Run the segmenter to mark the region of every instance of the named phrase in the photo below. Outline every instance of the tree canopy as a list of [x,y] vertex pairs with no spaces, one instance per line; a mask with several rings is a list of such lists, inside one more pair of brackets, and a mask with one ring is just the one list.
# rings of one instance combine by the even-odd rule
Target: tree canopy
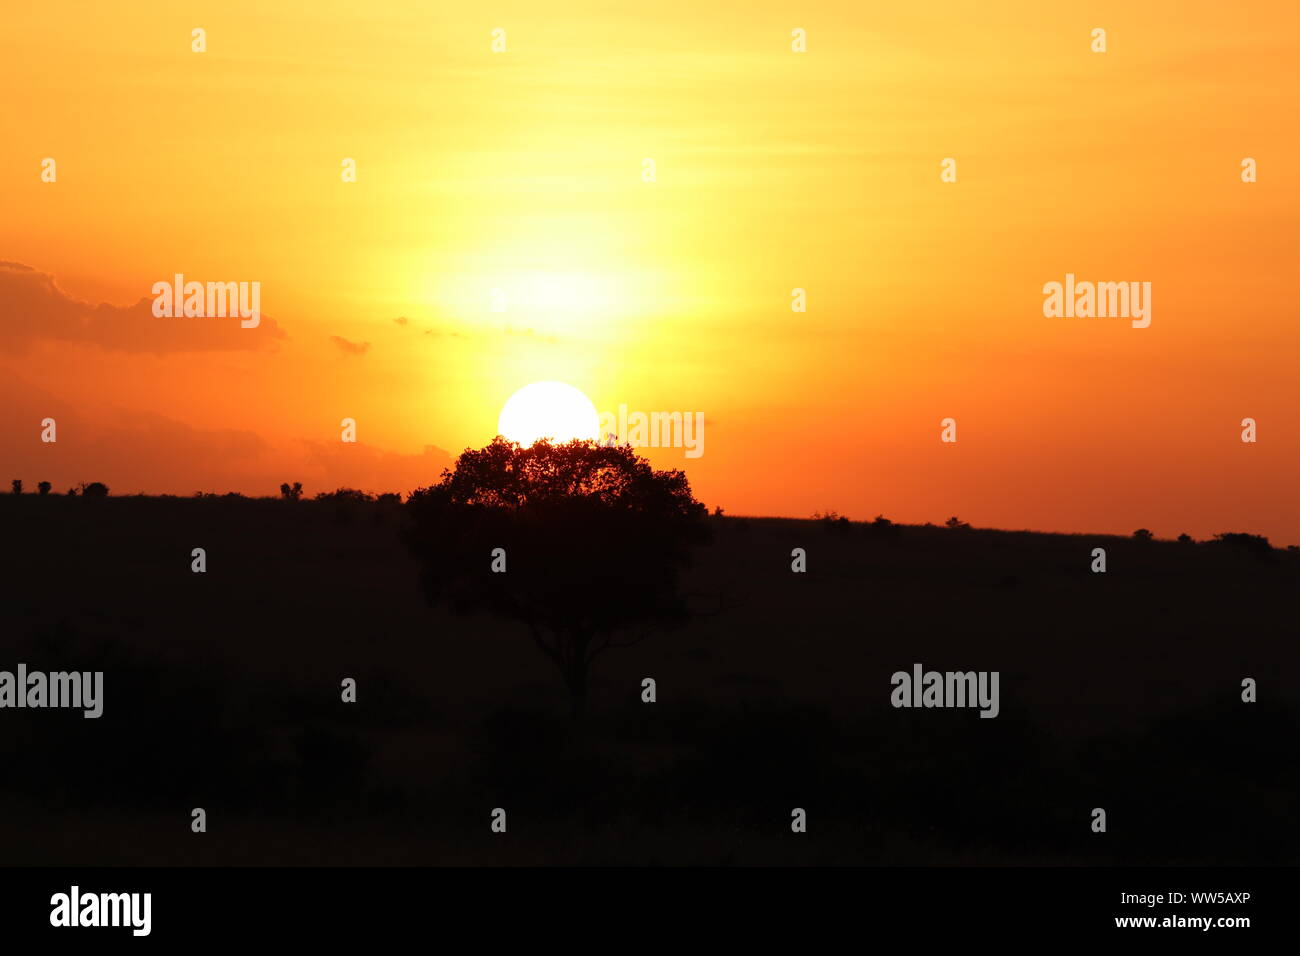
[[499,437],[485,448],[466,450],[438,484],[414,491],[407,504],[406,542],[421,564],[424,590],[431,603],[444,604],[459,612],[483,611],[521,622],[543,653],[560,668],[578,713],[585,707],[588,666],[605,649],[635,643],[657,629],[681,623],[690,615],[679,572],[689,563],[692,548],[708,539],[707,509],[693,497],[683,471],[656,471],[631,448],[578,441],[557,445],[542,440],[526,448]]

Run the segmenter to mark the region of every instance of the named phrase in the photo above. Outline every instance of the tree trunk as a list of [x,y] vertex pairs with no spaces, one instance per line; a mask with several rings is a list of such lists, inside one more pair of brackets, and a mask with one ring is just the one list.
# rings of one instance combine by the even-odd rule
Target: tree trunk
[[580,659],[569,667],[565,677],[570,696],[572,718],[576,721],[580,721],[585,718],[587,701],[587,669],[585,661]]

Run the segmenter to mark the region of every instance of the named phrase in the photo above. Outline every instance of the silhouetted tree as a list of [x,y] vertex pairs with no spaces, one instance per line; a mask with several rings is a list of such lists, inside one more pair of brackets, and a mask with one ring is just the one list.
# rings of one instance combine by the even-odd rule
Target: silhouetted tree
[[13,479],[11,485],[13,494],[18,495],[22,494],[23,484],[20,479]]
[[381,493],[376,500],[380,503],[387,504],[401,504],[401,497],[400,493]]
[[336,501],[371,502],[375,500],[375,495],[356,489],[342,487],[332,492],[322,492],[317,494],[314,499],[318,501]]
[[1133,537],[1137,540],[1142,541],[1149,541],[1153,540],[1153,535],[1151,531],[1144,528],[1140,528],[1133,533]]
[[851,524],[848,518],[833,510],[814,513],[813,518],[821,522],[824,530],[830,532],[846,532],[850,530]]
[[322,492],[315,495],[313,500],[317,502],[334,504],[334,520],[337,525],[350,525],[356,516],[360,506],[375,501],[374,495],[357,489],[341,487],[331,492]]
[[43,496],[50,493],[52,486],[49,481],[42,481],[38,483],[38,493]]
[[1267,537],[1246,533],[1223,533],[1214,535],[1215,543],[1239,548],[1263,560],[1272,560],[1276,558],[1274,551]]
[[481,610],[522,623],[542,653],[559,668],[568,689],[575,717],[585,712],[589,667],[605,649],[637,643],[658,628],[681,623],[689,617],[687,597],[680,589],[679,572],[689,563],[692,547],[709,539],[706,507],[694,499],[684,472],[655,470],[630,447],[576,440],[559,446],[541,440],[526,449],[499,436],[486,448],[466,450],[436,486],[418,489],[408,498],[405,542],[422,564],[422,578],[427,599],[462,613]]
[[897,543],[901,538],[901,527],[879,514],[872,522],[863,524],[863,528],[869,536],[882,540]]
[[294,482],[292,486],[288,483],[282,483],[280,487],[281,494],[284,499],[296,501],[301,499],[303,492],[302,484],[299,482]]
[[1178,536],[1177,541],[1182,544],[1189,544],[1194,543],[1194,539],[1189,535],[1185,533],[1183,533]]
[[83,497],[106,497],[109,493],[109,488],[104,484],[100,482],[92,482],[88,484],[82,484],[81,491]]
[[954,516],[948,519],[945,523],[946,528],[954,530],[967,530],[971,527],[968,523],[961,521],[958,517]]
[[68,489],[66,496],[77,496],[77,490],[74,486]]

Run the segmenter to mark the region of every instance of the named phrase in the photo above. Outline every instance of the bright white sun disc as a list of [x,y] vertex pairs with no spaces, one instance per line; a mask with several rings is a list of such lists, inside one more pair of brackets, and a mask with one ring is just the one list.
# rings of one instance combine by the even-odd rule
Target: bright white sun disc
[[507,400],[500,413],[498,421],[498,433],[509,440],[527,447],[540,438],[549,438],[558,444],[575,439],[599,439],[599,416],[594,405],[581,390],[565,383],[556,381],[544,381],[530,384],[518,390]]

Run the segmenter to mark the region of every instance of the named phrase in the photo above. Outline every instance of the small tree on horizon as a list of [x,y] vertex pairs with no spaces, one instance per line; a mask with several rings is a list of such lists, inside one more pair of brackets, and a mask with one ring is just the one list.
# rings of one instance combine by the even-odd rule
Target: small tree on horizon
[[16,495],[22,495],[23,483],[21,479],[13,479],[11,483],[12,493]]
[[38,494],[44,496],[50,493],[52,486],[49,481],[42,481],[38,483]]
[[341,501],[372,502],[376,500],[376,495],[360,490],[347,487],[341,487],[332,492],[319,492],[313,500],[320,501]]
[[92,482],[88,484],[84,483],[81,486],[81,493],[83,497],[107,497],[109,493],[109,488],[103,482]]
[[890,542],[896,544],[901,540],[901,527],[882,515],[877,515],[874,520],[868,523],[864,523],[863,528],[868,535],[876,539]]
[[1239,548],[1263,560],[1269,560],[1275,558],[1274,550],[1267,537],[1248,533],[1220,533],[1214,535],[1214,543]]
[[594,660],[608,649],[637,643],[659,629],[683,623],[689,616],[687,597],[680,589],[680,571],[690,563],[692,549],[710,538],[706,507],[693,497],[683,471],[656,471],[630,447],[577,440],[558,446],[542,440],[526,448],[497,436],[486,448],[466,450],[437,485],[415,490],[408,499],[405,541],[422,566],[422,579],[427,600],[462,614],[482,611],[520,623],[545,657],[560,669],[576,719],[586,712],[589,670]]

